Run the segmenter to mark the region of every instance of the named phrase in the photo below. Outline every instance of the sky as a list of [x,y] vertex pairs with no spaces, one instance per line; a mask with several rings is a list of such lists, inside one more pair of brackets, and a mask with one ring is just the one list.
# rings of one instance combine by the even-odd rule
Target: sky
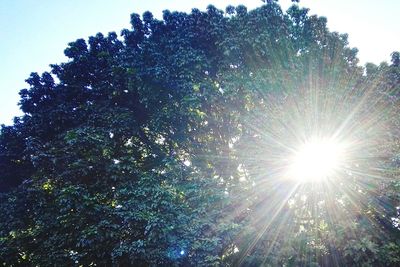
[[[66,61],[63,51],[67,47],[68,43],[79,38],[86,38],[99,32],[106,33],[113,31],[119,33],[124,28],[129,28],[130,13],[136,13],[141,14],[149,9],[157,18],[161,18],[162,10],[166,9],[190,12],[191,8],[195,7],[204,10],[209,3],[223,10],[227,5],[234,5],[245,4],[250,10],[263,4],[261,0],[83,0],[66,0],[62,1],[46,0],[0,0],[0,124],[10,125],[14,116],[18,116],[22,114],[17,104],[19,100],[18,92],[22,89],[27,87],[25,80],[33,72],[41,73],[50,70],[49,65]],[[329,30],[349,34],[349,40],[350,46],[358,48],[361,64],[368,62],[378,64],[383,61],[389,61],[391,52],[400,50],[400,0],[382,0],[378,1],[366,0],[301,0],[300,5],[311,9],[309,13],[327,17]],[[279,0],[285,11],[290,5],[290,0]]]

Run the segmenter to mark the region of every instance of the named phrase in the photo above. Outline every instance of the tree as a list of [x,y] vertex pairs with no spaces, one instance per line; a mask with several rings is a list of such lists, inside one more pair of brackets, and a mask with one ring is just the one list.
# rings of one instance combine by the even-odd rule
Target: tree
[[[0,138],[0,165],[5,170],[0,177],[1,187],[0,258],[4,265],[106,265],[246,265],[250,266],[286,264],[298,265],[351,264],[396,265],[399,261],[399,230],[396,224],[399,186],[393,164],[398,151],[396,140],[398,128],[394,108],[387,103],[397,104],[399,81],[398,53],[393,53],[392,65],[367,66],[366,71],[357,65],[357,50],[348,47],[347,35],[328,31],[325,18],[307,15],[308,10],[294,5],[285,13],[275,1],[269,2],[250,12],[243,6],[227,8],[225,13],[210,5],[204,13],[194,8],[191,13],[163,11],[163,20],[155,19],[150,12],[131,16],[132,29],[121,31],[122,40],[113,32],[71,42],[65,52],[69,62],[51,66],[53,72],[40,75],[33,72],[27,82],[30,87],[21,91],[20,105],[24,115],[11,126],[2,126]],[[284,147],[293,146],[299,134],[328,134],[341,127],[346,136],[364,141],[354,148],[349,169],[356,171],[341,173],[341,180],[351,179],[341,191],[317,186],[310,192],[306,185],[301,186],[281,177],[279,170],[288,152]],[[364,167],[368,173],[353,174]],[[371,179],[379,175],[386,179]]]

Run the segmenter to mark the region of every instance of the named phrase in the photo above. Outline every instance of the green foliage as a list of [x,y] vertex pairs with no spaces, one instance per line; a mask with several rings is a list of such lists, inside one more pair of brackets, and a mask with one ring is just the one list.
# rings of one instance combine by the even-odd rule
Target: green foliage
[[[52,73],[32,73],[27,82],[30,88],[21,90],[20,105],[24,115],[11,126],[2,126],[0,137],[0,215],[0,262],[5,266],[215,266],[222,265],[271,266],[370,265],[387,266],[400,264],[399,249],[398,207],[400,198],[397,171],[399,164],[399,121],[396,116],[400,86],[399,52],[392,53],[392,64],[367,65],[365,70],[357,65],[357,49],[348,47],[347,35],[328,31],[324,17],[308,16],[308,10],[294,5],[285,13],[274,0],[248,12],[245,6],[227,7],[226,13],[210,5],[204,13],[194,8],[190,13],[164,11],[162,20],[155,19],[150,12],[131,15],[131,29],[123,29],[121,39],[115,33],[101,34],[72,42],[65,51],[68,62],[52,66]],[[381,151],[380,160],[356,162],[363,168],[386,170],[385,178],[378,181],[367,177],[354,177],[346,187],[347,192],[359,192],[360,179],[370,186],[355,204],[341,191],[326,192],[325,188],[316,188],[311,195],[308,188],[300,188],[293,194],[293,183],[276,178],[274,160],[283,148],[270,140],[277,138],[289,146],[293,141],[294,121],[304,121],[303,134],[312,133],[315,121],[328,132],[339,127],[366,93],[372,91],[350,121],[353,128],[362,124],[365,111],[375,108],[381,115],[353,135],[380,141],[360,148],[366,156]],[[379,121],[387,131],[364,130]],[[325,99],[312,108],[309,104],[318,97]],[[313,108],[330,112],[312,113]],[[378,106],[386,106],[392,107],[383,111]]]

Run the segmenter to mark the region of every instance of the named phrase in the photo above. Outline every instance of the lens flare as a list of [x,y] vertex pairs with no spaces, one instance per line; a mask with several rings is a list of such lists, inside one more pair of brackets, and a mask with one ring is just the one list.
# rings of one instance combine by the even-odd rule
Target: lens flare
[[344,159],[344,145],[333,140],[326,139],[315,139],[315,138],[303,144],[298,150],[294,152],[289,168],[289,173],[290,177],[300,182],[317,182],[333,176],[342,166]]

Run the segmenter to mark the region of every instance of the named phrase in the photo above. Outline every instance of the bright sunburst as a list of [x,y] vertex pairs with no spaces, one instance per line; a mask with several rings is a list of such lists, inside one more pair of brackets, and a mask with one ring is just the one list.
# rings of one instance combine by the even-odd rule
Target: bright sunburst
[[333,176],[334,173],[340,169],[343,163],[345,154],[344,145],[341,143],[331,139],[314,138],[303,144],[299,149],[295,151],[291,159],[291,162],[289,166],[289,173],[290,177],[300,182],[317,182]]

